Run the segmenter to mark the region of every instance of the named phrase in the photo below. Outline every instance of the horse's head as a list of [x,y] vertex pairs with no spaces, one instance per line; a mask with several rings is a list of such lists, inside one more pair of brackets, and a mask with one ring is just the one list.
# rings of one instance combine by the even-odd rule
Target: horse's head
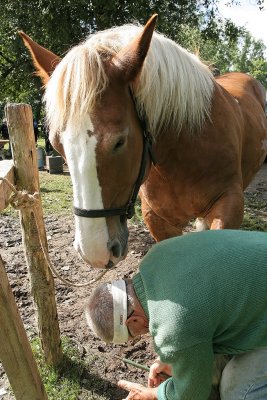
[[21,33],[25,44],[29,48],[39,75],[46,86],[45,98],[50,126],[50,140],[57,151],[65,158],[68,165],[73,184],[75,219],[75,248],[86,262],[97,268],[111,267],[126,256],[128,239],[127,218],[130,214],[128,203],[138,190],[141,182],[148,172],[150,163],[142,162],[143,147],[145,143],[140,122],[131,93],[131,86],[134,85],[139,76],[148,51],[157,16],[153,16],[142,30],[125,46],[120,49],[108,50],[103,46],[88,47],[87,42],[74,48],[61,60],[52,53],[33,42],[27,35]]

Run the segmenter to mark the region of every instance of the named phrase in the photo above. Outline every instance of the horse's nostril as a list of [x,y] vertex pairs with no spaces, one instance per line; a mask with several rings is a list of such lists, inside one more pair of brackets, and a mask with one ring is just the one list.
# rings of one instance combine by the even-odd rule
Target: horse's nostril
[[111,249],[113,256],[117,258],[121,256],[121,247],[119,243],[115,243],[117,244],[113,245]]
[[121,255],[121,246],[119,242],[118,241],[114,241],[111,243],[110,250],[115,258],[119,258]]
[[108,263],[106,266],[107,269],[109,269],[113,268],[114,264],[110,259]]

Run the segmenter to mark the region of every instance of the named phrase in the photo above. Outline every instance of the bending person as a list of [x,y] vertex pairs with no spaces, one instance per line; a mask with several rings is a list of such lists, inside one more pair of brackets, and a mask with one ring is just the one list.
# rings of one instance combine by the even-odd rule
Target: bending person
[[[213,363],[215,354],[226,354],[232,356],[223,371],[220,386],[221,400],[238,400],[267,399],[267,234],[262,232],[223,230],[202,232],[169,239],[154,245],[141,262],[139,272],[130,280],[115,281],[103,284],[93,291],[86,307],[86,317],[92,330],[106,342],[122,343],[136,336],[151,332],[155,350],[160,358],[151,366],[149,378],[149,387],[121,380],[118,385],[130,392],[127,399],[146,400],[207,400],[211,392]],[[162,382],[159,375],[161,371],[173,376]]]

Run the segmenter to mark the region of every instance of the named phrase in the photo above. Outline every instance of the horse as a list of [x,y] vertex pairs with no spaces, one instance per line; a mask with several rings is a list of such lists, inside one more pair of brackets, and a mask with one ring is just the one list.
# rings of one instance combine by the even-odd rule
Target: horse
[[201,62],[199,58],[155,30],[157,15],[153,15],[144,27],[130,24],[91,34],[87,40],[71,49],[62,59],[38,44],[24,33],[19,32],[25,44],[30,51],[35,67],[45,86],[44,99],[52,146],[65,158],[69,168],[73,186],[75,226],[75,248],[84,260],[95,268],[111,268],[126,256],[128,248],[128,236],[127,219],[132,217],[136,198],[139,190],[144,221],[154,239],[159,241],[181,234],[190,220],[196,219],[196,230],[211,229],[238,229],[242,222],[244,210],[244,191],[264,161],[267,149],[267,124],[264,112],[265,100],[265,91],[259,82],[247,74],[232,72],[215,78],[205,63]]

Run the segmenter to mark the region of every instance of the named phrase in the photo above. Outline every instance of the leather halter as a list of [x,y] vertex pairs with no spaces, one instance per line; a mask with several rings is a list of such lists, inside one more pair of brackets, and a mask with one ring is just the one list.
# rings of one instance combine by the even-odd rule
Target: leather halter
[[[139,190],[144,178],[147,162],[149,156],[154,166],[156,164],[156,160],[153,153],[152,148],[152,139],[151,135],[148,131],[145,119],[139,116],[140,125],[142,130],[143,140],[143,148],[141,162],[138,176],[135,183],[133,187],[132,193],[128,202],[126,205],[120,208],[96,209],[92,209],[88,210],[86,209],[78,208],[74,206],[73,209],[74,214],[81,217],[92,218],[96,218],[118,216],[126,216],[129,220],[134,216],[135,212],[135,204],[138,194]],[[133,94],[130,88],[130,93],[136,109],[136,103]]]

